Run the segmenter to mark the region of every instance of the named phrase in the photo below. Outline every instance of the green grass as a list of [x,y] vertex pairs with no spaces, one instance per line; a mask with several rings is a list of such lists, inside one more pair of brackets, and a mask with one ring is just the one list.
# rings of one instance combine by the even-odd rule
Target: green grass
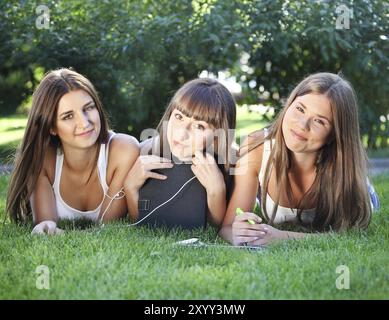
[[22,139],[27,122],[27,116],[10,116],[12,117],[0,118],[0,163],[8,162],[11,160],[16,148]]
[[[62,225],[68,231],[62,236],[30,236],[31,226],[20,226],[8,223],[0,224],[0,299],[389,299],[389,200],[384,196],[389,194],[389,176],[377,176],[373,180],[382,202],[382,210],[375,214],[367,232],[350,232],[343,234],[328,234],[317,238],[311,237],[304,240],[281,243],[259,251],[220,246],[200,247],[179,247],[173,243],[194,236],[209,244],[224,245],[212,228],[204,231],[166,233],[162,230],[150,230],[146,228],[127,227],[123,221],[103,227],[78,228],[70,223]],[[40,290],[36,288],[36,267],[44,264],[50,269],[50,290]],[[337,277],[336,268],[341,265],[347,265],[350,271],[350,290],[338,290],[335,285]],[[0,176],[0,218],[3,218],[8,176]]]
[[252,111],[253,112],[249,112],[246,107],[237,107],[237,136],[241,133],[250,133],[256,130],[264,128],[267,124],[267,121],[265,121],[260,113]]

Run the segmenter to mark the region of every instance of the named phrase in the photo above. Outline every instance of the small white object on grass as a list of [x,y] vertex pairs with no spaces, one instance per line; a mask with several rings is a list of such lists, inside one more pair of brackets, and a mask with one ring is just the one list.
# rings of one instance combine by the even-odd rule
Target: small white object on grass
[[37,234],[42,234],[57,235],[62,234],[65,232],[61,229],[59,229],[54,221],[46,220],[45,220],[36,225],[33,229],[31,233],[32,235]]
[[197,246],[206,245],[202,242],[198,240],[200,239],[196,238],[192,238],[188,239],[176,242],[175,244],[184,245],[193,245]]

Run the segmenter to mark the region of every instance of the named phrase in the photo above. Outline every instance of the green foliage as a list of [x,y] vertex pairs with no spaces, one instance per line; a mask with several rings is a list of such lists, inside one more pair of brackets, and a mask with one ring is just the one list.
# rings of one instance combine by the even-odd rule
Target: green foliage
[[14,156],[17,148],[24,134],[27,121],[27,118],[24,116],[11,116],[13,117],[0,118],[0,165],[10,165],[14,160]]
[[[389,127],[388,120],[380,121],[379,116],[389,113],[389,23],[387,17],[388,3],[377,0],[360,0],[343,2],[354,12],[350,20],[350,29],[336,30],[336,22],[339,17],[338,1],[226,0],[95,1],[91,0],[48,1],[44,4],[50,9],[50,24],[48,29],[39,29],[34,25],[41,14],[36,12],[37,3],[21,0],[0,2],[0,115],[10,114],[29,97],[41,78],[42,71],[60,67],[73,67],[90,78],[100,93],[115,130],[129,132],[138,137],[142,129],[155,126],[173,92],[186,81],[195,77],[203,70],[214,72],[227,70],[243,84],[243,102],[252,103],[262,102],[279,108],[293,87],[306,75],[320,71],[341,72],[355,87],[361,109],[361,128],[363,134],[368,134],[368,148],[383,147],[388,143]],[[244,66],[238,61],[246,54],[248,62],[242,59]]]
[[[219,14],[228,11],[224,4],[217,3],[211,8],[212,1],[117,1],[111,2],[75,1],[50,1],[46,3],[50,10],[50,26],[48,30],[35,28],[34,3],[13,0],[13,4],[3,4],[3,14],[7,15],[2,29],[11,30],[9,37],[10,48],[4,48],[4,59],[11,70],[18,69],[24,70],[34,64],[42,66],[47,70],[59,67],[71,67],[90,78],[100,93],[105,107],[110,115],[115,129],[137,135],[143,129],[156,125],[170,97],[181,84],[195,77],[204,69],[219,70],[226,60],[233,61],[238,57],[237,51],[224,40],[234,38],[234,31],[230,23],[235,19],[233,14]],[[24,56],[20,51],[19,43],[29,43]],[[19,67],[15,58],[18,54],[24,57],[24,64]]]
[[362,134],[368,134],[368,148],[387,145],[389,132],[389,118],[382,123],[378,117],[389,114],[389,21],[387,15],[389,4],[382,1],[374,1],[362,0],[342,3],[354,11],[350,19],[349,29],[336,29],[337,20],[342,13],[336,11],[340,3],[336,1],[262,1],[249,1],[246,9],[247,15],[247,32],[249,36],[244,44],[244,49],[250,56],[247,65],[252,68],[241,74],[248,83],[254,79],[256,91],[246,86],[249,102],[254,102],[261,98],[265,104],[274,105],[280,108],[284,100],[298,82],[311,73],[325,71],[343,74],[354,86],[359,101],[360,111],[360,121]]

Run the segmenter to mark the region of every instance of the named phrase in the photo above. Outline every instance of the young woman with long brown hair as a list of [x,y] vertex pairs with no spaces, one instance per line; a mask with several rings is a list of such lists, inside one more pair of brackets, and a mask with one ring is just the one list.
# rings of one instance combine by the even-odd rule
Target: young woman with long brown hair
[[136,139],[130,136],[109,131],[107,119],[96,91],[90,81],[80,74],[68,69],[60,69],[47,73],[34,93],[26,130],[15,160],[15,165],[10,181],[7,198],[6,211],[12,220],[18,222],[27,221],[31,213],[35,227],[32,233],[61,233],[56,224],[59,219],[72,219],[85,218],[94,221],[107,221],[125,216],[127,209],[126,199],[121,192],[126,175],[139,154],[139,147]]
[[205,228],[208,221],[218,226],[222,223],[225,213],[229,187],[228,172],[231,159],[231,144],[233,140],[231,135],[236,123],[236,108],[234,100],[227,88],[214,79],[201,78],[192,80],[184,84],[175,94],[171,100],[158,126],[157,135],[141,143],[141,155],[130,171],[125,184],[125,190],[130,203],[129,210],[129,215],[138,224],[146,224],[150,226],[161,226],[171,228],[179,227],[185,229]]
[[[370,221],[372,210],[372,200],[378,200],[373,191],[369,197],[369,191],[373,190],[367,179],[367,157],[360,138],[357,103],[354,92],[350,84],[340,76],[329,73],[318,73],[307,77],[292,91],[285,106],[276,119],[269,127],[251,134],[241,148],[241,156],[237,163],[237,174],[234,178],[234,190],[219,234],[233,244],[265,245],[274,240],[299,238],[304,237],[307,233],[286,231],[276,228],[284,223],[298,224],[305,230],[322,232],[328,230],[341,231],[353,228],[366,228]],[[260,200],[262,214],[260,218],[252,212],[255,207],[257,192]],[[235,213],[239,206],[245,212],[237,217]]]

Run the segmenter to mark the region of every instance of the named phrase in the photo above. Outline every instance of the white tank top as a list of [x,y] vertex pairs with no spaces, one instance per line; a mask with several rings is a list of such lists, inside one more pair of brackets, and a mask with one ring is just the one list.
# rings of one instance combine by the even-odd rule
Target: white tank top
[[52,185],[54,193],[56,205],[57,213],[59,219],[68,219],[72,220],[76,219],[83,218],[89,219],[93,221],[97,221],[99,216],[100,210],[104,200],[105,196],[108,191],[108,186],[106,182],[106,174],[108,158],[109,144],[111,140],[115,133],[111,132],[110,133],[108,144],[101,144],[97,164],[98,172],[98,176],[101,186],[103,190],[104,194],[103,198],[99,205],[96,209],[88,211],[81,211],[73,208],[68,205],[62,198],[60,192],[60,182],[63,164],[64,155],[60,148],[57,149],[56,160],[55,173],[55,177],[53,185]]
[[[275,224],[279,224],[285,222],[297,222],[297,215],[298,209],[294,209],[285,207],[278,205],[274,222]],[[271,145],[274,144],[274,139],[271,141],[266,139],[264,143],[263,155],[260,172],[258,177],[261,188],[264,186],[264,178],[266,166],[269,160],[270,156],[271,149]],[[301,216],[302,221],[305,223],[309,223],[313,222],[314,217],[315,213],[315,209],[311,209],[307,210],[303,210]],[[275,203],[268,193],[266,195],[266,211],[269,217],[271,217]],[[268,133],[267,128],[264,128],[265,138]],[[263,211],[263,204],[261,204],[261,210]],[[272,170],[272,167],[269,168]]]

